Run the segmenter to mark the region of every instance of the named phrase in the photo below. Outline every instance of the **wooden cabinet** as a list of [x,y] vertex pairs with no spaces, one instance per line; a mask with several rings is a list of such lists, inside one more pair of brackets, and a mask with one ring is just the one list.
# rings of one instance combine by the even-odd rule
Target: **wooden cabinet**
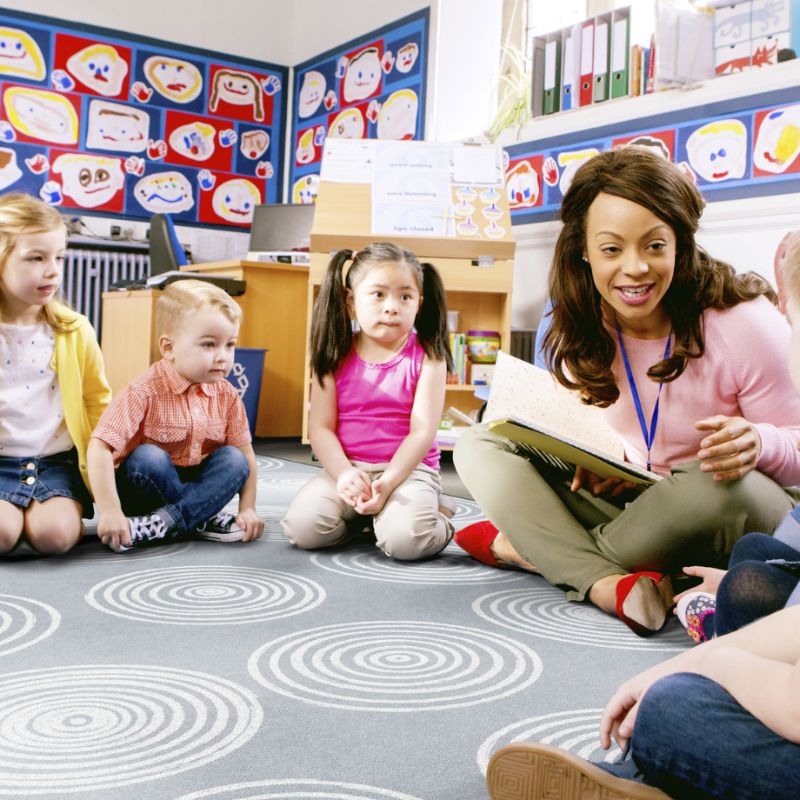
[[[239,342],[242,347],[259,347],[267,350],[264,366],[256,429],[258,437],[295,437],[300,435],[304,422],[303,404],[306,324],[305,308],[308,282],[308,266],[241,261],[189,265],[190,271],[211,273],[246,280],[246,294],[234,298],[244,310]],[[154,309],[161,290],[135,290],[103,293],[102,348],[106,370],[114,394],[159,358]]]
[[[445,258],[421,256],[420,260],[433,262],[441,274],[447,294],[448,309],[459,311],[458,331],[479,330],[495,330],[500,333],[502,349],[510,351],[511,326],[510,322],[513,261],[507,260],[495,260],[492,267],[479,267],[473,259]],[[327,254],[314,253],[311,257],[308,287],[306,327],[306,349],[308,345],[313,308],[329,259]],[[480,406],[481,401],[474,397],[475,385],[448,385],[444,408],[451,406],[465,412]],[[304,389],[304,408],[308,409],[310,390],[310,370],[306,362]],[[306,412],[303,421],[303,442],[308,443],[308,416]]]

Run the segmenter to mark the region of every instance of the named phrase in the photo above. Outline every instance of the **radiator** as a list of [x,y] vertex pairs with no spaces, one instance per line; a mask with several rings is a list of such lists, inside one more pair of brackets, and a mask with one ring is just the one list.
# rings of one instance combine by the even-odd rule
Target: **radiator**
[[535,339],[536,331],[532,329],[514,329],[511,333],[511,350],[510,354],[515,357],[531,363],[534,361],[535,351]]
[[109,286],[120,280],[136,280],[145,279],[149,274],[149,253],[132,253],[74,248],[69,248],[65,254],[62,292],[65,298],[70,305],[89,319],[99,338],[101,333],[102,313],[102,293],[109,290]]

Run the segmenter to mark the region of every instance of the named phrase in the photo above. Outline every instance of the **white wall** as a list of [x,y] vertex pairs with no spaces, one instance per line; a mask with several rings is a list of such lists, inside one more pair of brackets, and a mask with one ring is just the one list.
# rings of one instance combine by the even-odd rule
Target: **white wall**
[[292,38],[291,33],[295,18],[295,3],[284,0],[240,0],[228,4],[215,0],[72,0],[63,3],[49,0],[2,0],[2,7],[75,21],[249,58],[285,65],[293,63]]
[[[665,112],[798,85],[800,81],[800,59],[736,75],[714,79],[691,91],[674,90],[610,102],[531,121],[517,137],[506,135],[502,140],[503,145],[536,140],[631,119],[642,118]],[[704,211],[697,240],[713,256],[730,263],[739,271],[755,270],[774,283],[773,259],[777,245],[787,232],[800,229],[800,193],[709,203]],[[512,326],[522,328],[537,328],[546,297],[547,276],[560,223],[545,222],[514,227],[514,237],[517,242],[512,303]]]

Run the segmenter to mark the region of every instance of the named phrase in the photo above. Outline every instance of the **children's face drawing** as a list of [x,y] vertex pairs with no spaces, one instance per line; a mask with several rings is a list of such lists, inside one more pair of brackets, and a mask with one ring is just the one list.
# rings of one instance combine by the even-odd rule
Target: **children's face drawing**
[[347,66],[344,78],[343,94],[345,102],[349,103],[369,97],[377,91],[381,81],[381,67],[377,48],[369,47],[356,54]]
[[224,220],[242,224],[251,222],[255,206],[261,202],[261,196],[257,187],[251,182],[245,179],[233,179],[225,182],[216,188],[212,200],[213,211]]
[[53,298],[61,284],[64,255],[66,248],[66,232],[63,226],[51,231],[18,235],[13,249],[0,269],[0,304],[4,317],[21,323],[35,322],[43,306]]
[[244,157],[253,160],[260,158],[267,150],[269,146],[270,138],[267,132],[262,130],[251,130],[243,133],[240,138],[240,151]]
[[87,133],[87,147],[126,152],[141,152],[146,149],[149,136],[149,116],[145,113],[132,108],[103,101],[92,101],[90,104],[89,121]]
[[184,157],[197,161],[204,161],[211,157],[215,149],[215,139],[216,131],[213,126],[200,122],[193,122],[176,128],[170,135],[169,140],[170,147]]
[[163,56],[152,56],[145,61],[144,72],[149,82],[157,92],[167,99],[179,103],[188,103],[195,99],[202,89],[202,78],[198,69],[190,62]]
[[179,213],[190,209],[194,204],[191,184],[183,174],[175,171],[165,171],[146,176],[137,181],[134,190],[134,194],[140,205],[152,213]]
[[75,78],[89,88],[104,96],[116,96],[121,92],[123,81],[128,72],[128,64],[111,45],[94,44],[84,48],[71,56],[67,61],[67,69]]
[[705,181],[716,182],[744,177],[746,164],[747,133],[743,124],[735,120],[729,120],[721,123],[710,123],[693,132],[687,141],[686,147],[690,165]]
[[70,155],[59,155],[52,167],[53,172],[62,175],[62,187],[65,195],[70,196],[80,207],[93,208],[108,203],[123,186],[124,176],[120,161],[116,159],[84,155]]
[[585,249],[594,283],[608,310],[612,311],[623,332],[639,338],[658,338],[669,334],[671,323],[662,305],[662,301],[673,279],[676,253],[676,239],[673,229],[646,208],[621,197],[599,193],[587,212],[585,235]]
[[309,163],[313,161],[316,153],[313,141],[314,139],[314,129],[310,128],[300,136],[296,150],[296,163],[302,165]]
[[411,268],[404,264],[384,263],[371,266],[354,289],[348,291],[348,305],[351,313],[357,321],[362,332],[373,341],[392,350],[397,350],[404,344],[417,316],[422,298]]
[[311,70],[304,75],[303,83],[299,93],[298,102],[298,114],[300,118],[307,118],[313,115],[319,107],[324,97],[326,88],[326,80],[323,74],[315,70]]
[[403,46],[398,50],[396,62],[396,69],[403,74],[407,73],[412,69],[417,58],[419,49],[417,43],[411,42]]
[[329,129],[328,135],[332,138],[352,138],[359,139],[364,137],[364,119],[360,111],[355,108],[349,108],[339,113],[334,120]]
[[0,190],[3,190],[10,186],[14,183],[22,176],[22,172],[17,163],[16,152],[7,148],[0,148]]
[[260,89],[252,76],[245,73],[240,73],[233,71],[220,71],[215,77],[219,99],[238,106],[256,105]]
[[239,332],[239,324],[232,322],[220,311],[213,308],[203,307],[182,319],[172,337],[164,336],[160,337],[160,346],[162,355],[182,377],[194,384],[207,383],[217,383],[224,380],[233,367],[235,348]]
[[410,88],[392,93],[382,106],[379,115],[377,125],[377,135],[378,139],[407,140],[413,139],[416,130],[418,102],[416,94]]
[[538,176],[528,162],[522,161],[507,175],[507,192],[510,209],[534,207],[538,199],[539,193]]
[[317,197],[319,181],[319,175],[311,174],[302,177],[295,181],[293,188],[293,202],[303,204],[313,204]]
[[42,80],[45,75],[44,60],[40,48],[33,38],[27,32],[14,28],[0,27],[0,74],[26,77],[33,80]]
[[78,139],[78,119],[74,108],[67,98],[57,93],[20,87],[10,87],[4,92],[3,100],[7,115],[14,128],[26,135],[52,143],[65,144],[74,144]]
[[783,173],[792,165],[800,152],[800,106],[795,105],[787,108],[771,112],[763,119],[756,140],[753,153],[755,167],[773,174]]

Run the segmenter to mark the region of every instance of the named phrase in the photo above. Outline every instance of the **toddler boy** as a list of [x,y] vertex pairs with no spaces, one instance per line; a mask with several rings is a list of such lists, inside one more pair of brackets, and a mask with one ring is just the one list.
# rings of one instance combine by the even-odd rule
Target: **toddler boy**
[[[250,541],[262,535],[264,524],[255,511],[256,487],[256,465],[245,410],[236,390],[225,379],[232,367],[242,310],[223,290],[203,281],[181,280],[166,287],[155,308],[161,359],[136,378],[112,401],[95,428],[88,449],[89,478],[99,514],[98,535],[114,551],[126,551],[142,543],[191,535],[219,541]],[[240,502],[237,516],[220,511],[238,493]]]

